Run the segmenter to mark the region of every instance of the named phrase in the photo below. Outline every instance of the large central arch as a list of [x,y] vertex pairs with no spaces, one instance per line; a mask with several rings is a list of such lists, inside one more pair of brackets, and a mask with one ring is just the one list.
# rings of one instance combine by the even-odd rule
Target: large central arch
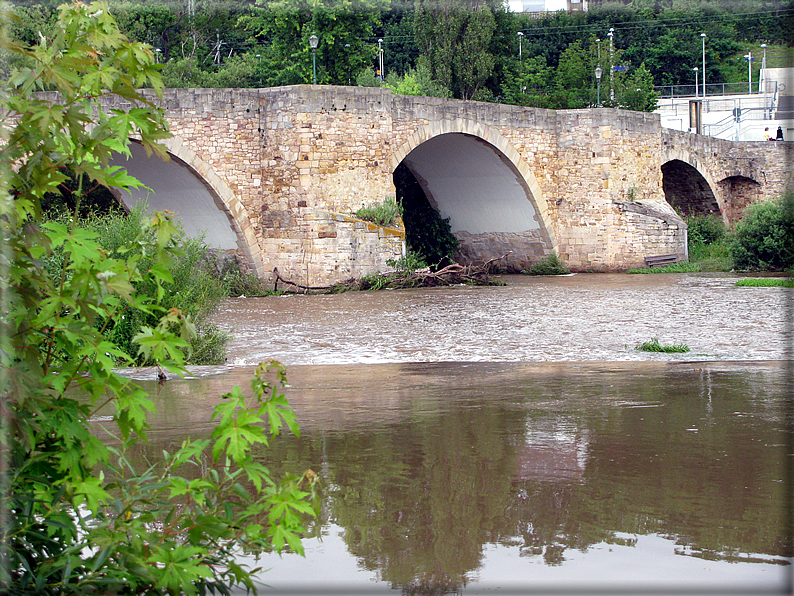
[[111,161],[111,165],[121,166],[149,188],[130,188],[128,193],[122,193],[120,199],[128,209],[132,207],[139,201],[145,200],[151,210],[171,210],[181,222],[186,233],[191,236],[204,235],[204,241],[210,246],[226,251],[235,251],[245,259],[253,272],[261,277],[264,273],[264,266],[258,242],[251,226],[246,209],[224,181],[214,173],[211,167],[185,146],[178,137],[172,137],[164,143],[171,159],[167,162],[156,156],[147,156],[143,146],[137,142],[130,143],[131,158],[117,154]]
[[392,155],[392,172],[402,163],[409,169],[422,187],[428,200],[443,218],[449,218],[452,231],[461,243],[459,259],[465,262],[483,261],[509,253],[505,263],[509,271],[527,269],[530,265],[556,248],[543,194],[526,162],[497,130],[468,121],[425,125]]

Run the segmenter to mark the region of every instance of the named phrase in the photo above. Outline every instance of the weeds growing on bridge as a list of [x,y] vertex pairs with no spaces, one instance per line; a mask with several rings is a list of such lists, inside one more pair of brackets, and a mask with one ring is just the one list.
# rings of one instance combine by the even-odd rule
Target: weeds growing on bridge
[[660,345],[658,338],[651,338],[651,340],[637,345],[635,349],[640,351],[666,353],[685,353],[690,351],[690,349],[686,344]]
[[362,207],[356,211],[355,217],[374,223],[380,226],[384,226],[388,227],[396,225],[398,220],[402,215],[400,207],[394,198],[387,198],[380,204]]

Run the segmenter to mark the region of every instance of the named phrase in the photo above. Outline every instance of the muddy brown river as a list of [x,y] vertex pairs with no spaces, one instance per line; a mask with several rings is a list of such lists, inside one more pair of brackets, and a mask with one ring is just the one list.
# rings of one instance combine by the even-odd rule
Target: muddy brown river
[[[245,386],[254,364],[273,357],[287,364],[290,398],[302,427],[301,439],[283,435],[259,456],[276,474],[314,469],[323,481],[323,511],[305,536],[306,559],[290,554],[269,556],[257,563],[270,570],[258,576],[262,594],[777,594],[791,590],[791,378],[787,318],[793,290],[736,287],[729,275],[578,275],[551,278],[507,277],[505,287],[464,287],[304,296],[231,299],[225,303],[215,322],[234,333],[227,366],[196,369],[197,379],[167,382],[159,396],[152,437],[156,448],[210,432],[209,418],[217,397],[235,383]],[[647,354],[633,348],[654,336],[664,343],[686,343],[692,350],[685,354]]]

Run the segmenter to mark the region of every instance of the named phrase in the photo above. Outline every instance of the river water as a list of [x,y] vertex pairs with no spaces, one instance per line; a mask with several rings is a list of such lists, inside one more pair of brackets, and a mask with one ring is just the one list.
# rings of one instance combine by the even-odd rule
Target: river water
[[[273,357],[287,365],[290,399],[302,428],[301,439],[282,435],[261,458],[275,474],[313,469],[323,481],[323,511],[305,538],[306,559],[290,554],[264,558],[261,594],[413,594],[666,593],[761,594],[784,593],[791,588],[790,525],[792,435],[790,425],[787,311],[793,290],[736,287],[728,275],[578,275],[550,278],[506,277],[504,287],[461,287],[306,296],[239,298],[226,301],[215,322],[234,333],[227,366],[197,369],[197,379],[166,382],[158,396],[158,417],[152,424],[156,448],[209,432],[209,416],[218,396],[234,384],[246,385],[254,363]],[[653,337],[691,347],[687,354],[647,354],[633,347]]]

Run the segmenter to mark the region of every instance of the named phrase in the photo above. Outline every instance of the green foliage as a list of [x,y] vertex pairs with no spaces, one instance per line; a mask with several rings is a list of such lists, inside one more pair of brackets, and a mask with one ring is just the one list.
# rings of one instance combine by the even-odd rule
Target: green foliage
[[505,9],[499,2],[488,1],[480,3],[451,0],[416,0],[414,17],[416,42],[422,55],[427,57],[433,80],[453,93],[454,97],[462,99],[473,99],[489,78],[496,64],[496,59],[493,52],[494,34],[497,25],[495,13]]
[[[701,66],[701,32],[706,32],[706,79],[712,82],[746,82],[747,68],[742,56],[749,50],[758,57],[765,42],[769,67],[788,66],[792,33],[784,13],[774,9],[755,10],[752,2],[692,2],[633,1],[629,4],[609,2],[592,5],[584,15],[559,12],[540,20],[508,11],[498,0],[418,0],[414,2],[387,2],[383,0],[261,0],[257,2],[233,2],[229,0],[196,0],[192,16],[187,3],[171,1],[115,0],[113,6],[123,32],[132,39],[157,47],[166,86],[181,87],[219,86],[262,87],[310,83],[312,79],[312,54],[307,41],[312,32],[321,37],[316,53],[318,79],[321,84],[378,86],[378,39],[383,39],[386,76],[409,77],[399,93],[416,94],[417,86],[410,69],[419,71],[424,60],[433,92],[422,90],[417,94],[500,101],[546,108],[586,107],[596,105],[594,67],[599,62],[604,69],[602,100],[603,105],[651,112],[655,100],[652,85],[692,85],[692,66]],[[17,0],[14,12],[20,19],[12,24],[12,36],[23,43],[38,44],[39,32],[50,37],[57,3]],[[12,53],[0,61],[0,71],[25,64],[27,57]],[[612,26],[615,30],[612,51],[603,34]],[[518,31],[523,32],[522,61],[518,61]],[[627,72],[610,71],[613,65],[629,66]],[[753,80],[758,80],[759,59],[753,65]],[[601,36],[600,56],[595,37]],[[614,88],[615,100],[610,99],[610,86]]]
[[531,265],[530,269],[526,273],[530,275],[565,275],[570,273],[570,271],[553,250],[550,254]]
[[731,235],[730,231],[719,216],[709,215],[694,215],[690,216],[682,216],[687,224],[689,261],[698,264],[703,271],[730,271],[733,267],[733,261],[730,255],[730,249]]
[[362,207],[356,211],[355,217],[374,223],[380,226],[392,227],[398,224],[401,214],[401,209],[394,198],[386,198],[381,204]]
[[700,272],[702,269],[700,264],[689,261],[681,261],[669,264],[669,265],[654,267],[647,267],[627,270],[627,274],[651,274],[674,273],[681,273]]
[[794,268],[794,192],[790,191],[777,200],[763,203],[754,204],[748,207],[743,217],[735,226],[734,238],[730,248],[731,255],[737,269],[782,270]]
[[394,94],[423,96],[434,97],[451,97],[451,92],[432,79],[430,68],[425,57],[420,57],[417,61],[417,65],[415,69],[411,68],[403,75],[391,74],[387,75],[385,83],[392,91]]
[[[168,213],[156,213],[123,245],[103,249],[98,231],[77,226],[84,181],[124,189],[140,184],[120,168],[107,166],[113,152],[126,154],[133,133],[150,153],[165,153],[158,141],[168,136],[163,112],[137,91],[142,87],[162,88],[151,47],[128,41],[118,30],[104,3],[61,5],[55,33],[34,47],[1,39],[3,50],[25,57],[27,66],[12,70],[0,94],[6,118],[0,145],[0,227],[3,236],[0,276],[4,312],[0,324],[0,391],[2,395],[2,490],[0,536],[0,590],[4,593],[69,594],[169,594],[226,593],[234,583],[253,589],[251,571],[236,562],[237,553],[289,548],[298,551],[303,516],[313,515],[314,473],[277,482],[253,457],[253,448],[266,445],[284,426],[297,433],[294,415],[279,388],[284,384],[283,368],[273,363],[259,366],[252,381],[253,397],[247,398],[235,387],[215,409],[216,428],[208,441],[187,441],[173,454],[164,454],[164,462],[141,471],[130,457],[132,447],[146,439],[147,417],[154,404],[140,387],[113,370],[119,362],[130,363],[131,358],[105,334],[123,317],[141,314],[155,318],[132,336],[141,357],[175,373],[185,375],[184,362],[196,327],[179,307],[164,308],[162,301],[179,270],[172,268],[181,255],[177,225]],[[43,220],[41,201],[72,174],[77,178],[76,205],[71,220]],[[112,447],[99,440],[90,421],[101,410],[116,441]],[[101,100],[108,96],[131,103],[129,111],[103,109]],[[53,105],[33,93],[47,88],[59,91],[59,99]]]
[[657,108],[659,93],[654,90],[654,79],[643,62],[639,67],[632,72],[627,78],[619,91],[618,96],[620,107],[635,111],[652,112]]
[[735,285],[741,287],[779,287],[794,288],[794,281],[790,278],[743,278],[735,282]]
[[387,260],[387,265],[394,268],[399,275],[406,276],[410,275],[419,270],[428,266],[422,257],[416,253],[408,252],[407,254],[396,260],[392,259]]
[[[187,238],[180,232],[173,238],[178,249],[170,266],[171,280],[162,285],[163,294],[159,299],[160,306],[166,310],[177,309],[188,315],[197,332],[189,338],[189,349],[185,351],[187,364],[219,364],[225,361],[225,347],[230,337],[210,323],[209,319],[222,299],[228,295],[225,283],[216,272],[210,270],[209,248],[201,238]],[[109,258],[121,260],[132,258],[140,259],[141,267],[151,267],[151,259],[144,254],[145,242],[152,242],[153,230],[146,231],[146,205],[140,204],[128,215],[117,212],[109,215],[81,217],[76,220],[77,227],[90,233]],[[160,317],[156,314],[127,307],[119,318],[101,322],[105,336],[131,358],[136,359],[138,347],[133,339],[143,326],[154,327]],[[62,248],[55,248],[46,262],[49,274],[55,278],[60,277],[68,262],[68,256]],[[154,299],[157,288],[154,284],[138,283],[135,289],[138,296]],[[72,218],[62,215],[52,220],[66,226]],[[138,359],[138,364],[151,364]]]
[[721,217],[712,215],[694,215],[684,217],[687,226],[688,240],[690,244],[703,244],[707,245],[721,242],[726,239],[729,232]]
[[662,345],[657,338],[653,338],[650,340],[637,345],[635,349],[640,351],[662,353],[685,353],[690,351],[689,347],[684,344]]
[[452,232],[448,217],[443,219],[438,212],[428,201],[421,187],[411,172],[405,165],[401,164],[394,172],[394,180],[406,233],[406,242],[410,251],[417,254],[427,263],[438,265],[451,260],[459,246],[459,242]]
[[258,296],[280,295],[282,292],[273,290],[264,282],[255,275],[247,272],[243,272],[239,270],[229,271],[223,273],[222,279],[227,295],[232,297],[249,296],[247,297]]

